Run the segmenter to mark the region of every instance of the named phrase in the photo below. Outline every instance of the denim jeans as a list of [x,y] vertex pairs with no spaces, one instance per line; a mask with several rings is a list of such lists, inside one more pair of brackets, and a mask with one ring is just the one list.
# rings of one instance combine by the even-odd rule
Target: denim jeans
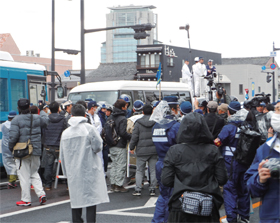
[[44,175],[45,181],[45,186],[47,187],[51,187],[52,185],[52,179],[54,174],[53,167],[55,159],[58,159],[59,155],[59,147],[54,147],[50,146],[46,148],[43,148],[46,150],[43,159],[44,159],[45,167]]

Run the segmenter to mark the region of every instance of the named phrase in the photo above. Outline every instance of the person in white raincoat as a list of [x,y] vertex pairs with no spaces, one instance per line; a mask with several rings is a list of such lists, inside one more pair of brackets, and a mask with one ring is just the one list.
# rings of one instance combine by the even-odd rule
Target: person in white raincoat
[[194,93],[193,90],[193,85],[192,76],[193,76],[190,72],[188,65],[189,65],[189,61],[186,59],[182,68],[182,79],[185,79],[187,82],[189,88],[193,96]]
[[85,117],[85,108],[79,104],[75,104],[72,109],[72,116],[68,123],[70,126],[62,133],[60,145],[60,158],[64,175],[67,177],[72,211],[72,216],[73,222],[83,222],[82,215],[82,208],[87,207],[87,222],[96,222],[96,205],[110,201],[107,192],[107,188],[104,176],[104,172],[101,161],[97,154],[102,148],[102,140],[99,133],[94,126],[88,123]]
[[[206,67],[203,63],[203,59],[201,56],[199,59],[199,62],[194,65],[196,66],[193,66],[194,81],[195,89],[195,96],[200,96],[200,78],[204,76],[206,76],[207,72]],[[198,58],[195,58],[195,62],[197,59]],[[204,88],[203,90],[205,90]]]

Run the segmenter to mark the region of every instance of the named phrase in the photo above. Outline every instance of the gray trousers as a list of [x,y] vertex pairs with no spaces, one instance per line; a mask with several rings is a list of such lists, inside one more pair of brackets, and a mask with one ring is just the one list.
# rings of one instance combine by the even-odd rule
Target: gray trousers
[[136,159],[136,186],[135,190],[140,191],[141,191],[142,183],[145,170],[146,162],[148,162],[148,164],[150,175],[150,185],[149,189],[155,189],[155,188],[157,184],[156,173],[155,168],[157,160],[157,155],[152,155],[148,156],[137,156]]
[[123,186],[125,176],[127,161],[127,150],[126,148],[112,147],[110,149],[111,160],[112,160],[110,172],[110,183],[119,186]]

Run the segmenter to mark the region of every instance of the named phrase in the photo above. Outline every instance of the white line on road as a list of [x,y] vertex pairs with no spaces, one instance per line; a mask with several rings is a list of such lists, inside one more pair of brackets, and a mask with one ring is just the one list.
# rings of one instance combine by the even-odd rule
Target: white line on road
[[[14,215],[21,214],[33,211],[42,209],[55,206],[68,203],[70,202],[70,199],[62,201],[61,201],[49,204],[43,205],[37,207],[25,209],[19,211],[11,212],[4,214],[0,215],[0,219],[2,218],[9,217]],[[124,187],[128,189],[131,188],[135,187],[135,185],[131,185],[131,186]],[[149,183],[147,182],[143,183],[145,184],[145,185]],[[108,193],[112,193],[114,192],[108,191]]]
[[18,211],[8,213],[0,215],[0,219],[3,218],[12,216],[25,213],[33,211],[42,209],[55,206],[68,203],[70,202],[70,199],[62,201],[49,204],[43,205],[37,207],[25,209]]
[[151,197],[146,203],[144,206],[146,207],[150,207],[155,206],[156,200],[157,202],[158,197]]

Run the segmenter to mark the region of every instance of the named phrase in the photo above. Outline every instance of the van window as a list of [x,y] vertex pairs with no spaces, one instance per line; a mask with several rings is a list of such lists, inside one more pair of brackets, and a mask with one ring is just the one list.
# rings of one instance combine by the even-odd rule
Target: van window
[[84,101],[87,99],[91,99],[97,102],[102,101],[106,101],[107,104],[113,105],[116,101],[118,98],[118,91],[96,91],[94,92],[84,92],[70,93],[68,97],[68,100],[70,100],[74,103],[75,103],[79,100],[83,100]]
[[145,101],[144,94],[144,92],[142,91],[135,91],[137,90],[133,91],[134,98],[134,102],[136,100],[140,100],[145,103],[146,99]]
[[162,91],[163,97],[168,96],[174,96],[179,97],[179,92],[165,91],[163,93]]
[[180,98],[184,99],[185,101],[189,101],[192,105],[192,102],[190,92],[181,92],[179,93],[180,97]]
[[159,100],[159,92],[153,92],[145,91],[146,104],[150,104],[151,105],[153,101],[158,100]]

